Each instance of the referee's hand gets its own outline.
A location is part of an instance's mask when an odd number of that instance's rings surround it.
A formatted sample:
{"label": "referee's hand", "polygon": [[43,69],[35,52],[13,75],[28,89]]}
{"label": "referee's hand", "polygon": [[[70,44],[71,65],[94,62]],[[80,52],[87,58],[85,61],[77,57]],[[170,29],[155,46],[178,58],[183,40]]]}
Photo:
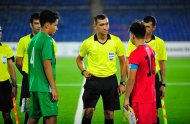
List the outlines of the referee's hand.
{"label": "referee's hand", "polygon": [[126,88],[122,85],[120,84],[118,87],[118,93],[120,96],[124,93],[125,93]]}
{"label": "referee's hand", "polygon": [[93,76],[94,75],[88,72],[89,71],[84,71],[83,73],[86,79],[87,78],[92,78]]}
{"label": "referee's hand", "polygon": [[17,87],[12,87],[12,97],[15,97],[16,99],[17,95]]}

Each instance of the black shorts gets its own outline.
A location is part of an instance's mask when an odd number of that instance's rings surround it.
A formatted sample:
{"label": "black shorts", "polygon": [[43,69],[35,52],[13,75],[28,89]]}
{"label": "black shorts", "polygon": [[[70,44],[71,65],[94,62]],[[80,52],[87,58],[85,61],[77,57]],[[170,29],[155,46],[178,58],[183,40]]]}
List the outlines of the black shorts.
{"label": "black shorts", "polygon": [[155,82],[156,96],[156,107],[159,108],[161,107],[161,95],[162,95],[160,90],[161,84],[158,73],[157,73],[155,77]]}
{"label": "black shorts", "polygon": [[114,75],[107,77],[103,78],[99,77],[93,77],[89,79],[87,79],[85,84],[84,87],[84,92],[82,97],[84,106],[84,110],[86,108],[95,108],[96,105],[99,99],[100,95],[102,96],[103,103],[104,107],[104,110],[111,110],[109,111],[119,110],[120,108],[120,104],[119,97],[117,89],[118,87],[117,78],[115,74]]}
{"label": "black shorts", "polygon": [[12,87],[9,80],[5,80],[7,81],[0,82],[0,111],[4,112],[9,113],[13,107],[12,98]]}
{"label": "black shorts", "polygon": [[20,107],[22,104],[22,98],[29,98],[30,96],[29,87],[28,74],[24,72],[21,74],[23,74],[22,85],[21,91],[20,102]]}

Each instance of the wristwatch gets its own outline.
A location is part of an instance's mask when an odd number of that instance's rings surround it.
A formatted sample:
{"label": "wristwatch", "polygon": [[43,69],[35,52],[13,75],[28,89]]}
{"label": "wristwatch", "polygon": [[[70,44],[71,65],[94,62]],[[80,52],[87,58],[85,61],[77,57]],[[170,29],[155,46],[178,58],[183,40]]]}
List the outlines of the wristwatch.
{"label": "wristwatch", "polygon": [[12,82],[11,86],[12,84],[12,87],[18,88],[17,84],[13,84]]}
{"label": "wristwatch", "polygon": [[84,70],[80,72],[82,73],[80,74],[84,75],[84,72],[87,70]]}
{"label": "wristwatch", "polygon": [[126,82],[124,81],[120,82],[120,85],[123,85],[125,87],[126,86]]}

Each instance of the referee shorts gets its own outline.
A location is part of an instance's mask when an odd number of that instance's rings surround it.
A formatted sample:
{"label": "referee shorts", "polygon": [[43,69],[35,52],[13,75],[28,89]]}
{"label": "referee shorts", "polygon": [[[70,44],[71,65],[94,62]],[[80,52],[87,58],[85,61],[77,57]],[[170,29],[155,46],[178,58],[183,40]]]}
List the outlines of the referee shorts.
{"label": "referee shorts", "polygon": [[23,75],[22,82],[21,92],[20,101],[20,106],[22,106],[22,105],[23,101],[22,103],[23,99],[28,98],[30,98],[29,86],[28,75],[27,73],[23,72],[22,75]]}
{"label": "referee shorts", "polygon": [[98,101],[100,96],[102,96],[103,103],[104,109],[105,110],[111,110],[109,111],[119,110],[120,108],[120,104],[119,97],[117,89],[118,87],[117,78],[115,74],[114,75],[107,77],[101,78],[103,77],[93,77],[89,79],[86,80],[84,87],[84,92],[82,97],[84,106],[84,109],[89,108],[95,108],[96,105]]}
{"label": "referee shorts", "polygon": [[160,83],[158,72],[155,76],[155,82],[156,96],[156,107],[157,109],[161,107],[161,94],[162,96],[160,89],[161,85],[161,81]]}
{"label": "referee shorts", "polygon": [[4,112],[9,113],[13,107],[12,98],[12,87],[9,80],[5,80],[7,81],[0,82],[0,111]]}

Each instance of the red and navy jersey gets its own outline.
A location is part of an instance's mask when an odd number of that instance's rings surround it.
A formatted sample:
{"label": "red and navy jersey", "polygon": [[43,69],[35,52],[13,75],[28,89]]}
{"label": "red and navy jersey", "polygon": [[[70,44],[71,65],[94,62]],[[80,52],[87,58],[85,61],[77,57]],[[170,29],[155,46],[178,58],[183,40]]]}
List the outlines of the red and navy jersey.
{"label": "red and navy jersey", "polygon": [[156,101],[155,94],[155,54],[152,48],[151,48],[147,45],[143,45],[139,46],[133,51],[129,57],[130,70],[131,69],[135,69],[137,70],[136,75],[135,83],[133,88],[131,96],[132,98],[132,102],[145,103],[152,103]]}

